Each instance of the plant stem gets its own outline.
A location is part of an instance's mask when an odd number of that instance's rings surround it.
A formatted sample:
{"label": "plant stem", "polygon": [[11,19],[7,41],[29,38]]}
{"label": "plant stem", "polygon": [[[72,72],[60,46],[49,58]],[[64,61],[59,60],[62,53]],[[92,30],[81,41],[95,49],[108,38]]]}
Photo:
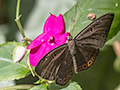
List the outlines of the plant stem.
{"label": "plant stem", "polygon": [[16,10],[16,19],[19,15],[19,11],[20,5],[20,0],[18,0]]}
{"label": "plant stem", "polygon": [[22,0],[18,0],[17,2],[16,13],[16,19],[15,20],[21,33],[24,39],[26,37],[23,31],[23,28],[21,24],[20,19],[21,15],[19,15],[20,5],[20,1]]}

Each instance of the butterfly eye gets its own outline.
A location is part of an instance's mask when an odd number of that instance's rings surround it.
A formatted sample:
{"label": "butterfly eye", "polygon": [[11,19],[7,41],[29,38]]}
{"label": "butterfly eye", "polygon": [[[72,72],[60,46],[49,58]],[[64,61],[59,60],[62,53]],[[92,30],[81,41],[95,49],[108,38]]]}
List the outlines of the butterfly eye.
{"label": "butterfly eye", "polygon": [[69,41],[72,40],[72,36],[67,36],[67,40]]}
{"label": "butterfly eye", "polygon": [[69,37],[67,37],[67,40],[69,40]]}
{"label": "butterfly eye", "polygon": [[91,34],[94,30],[93,26],[92,29],[91,27],[89,31]]}

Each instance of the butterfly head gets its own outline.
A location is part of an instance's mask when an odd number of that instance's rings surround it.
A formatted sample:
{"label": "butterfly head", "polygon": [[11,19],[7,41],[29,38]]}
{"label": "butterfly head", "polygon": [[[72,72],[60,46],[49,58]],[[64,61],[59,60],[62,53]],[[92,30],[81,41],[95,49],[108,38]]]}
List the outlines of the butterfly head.
{"label": "butterfly head", "polygon": [[71,35],[67,36],[67,41],[71,41],[73,39]]}

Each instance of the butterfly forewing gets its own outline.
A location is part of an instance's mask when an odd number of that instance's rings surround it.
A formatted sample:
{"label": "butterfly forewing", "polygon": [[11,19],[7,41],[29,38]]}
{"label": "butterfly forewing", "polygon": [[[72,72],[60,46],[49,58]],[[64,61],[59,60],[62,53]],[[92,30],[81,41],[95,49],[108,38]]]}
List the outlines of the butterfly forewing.
{"label": "butterfly forewing", "polygon": [[79,33],[75,38],[75,43],[76,41],[77,46],[82,45],[87,45],[87,47],[92,47],[98,49],[102,48],[105,43],[106,40],[111,26],[114,16],[114,15],[113,13],[109,13],[107,14],[106,14],[97,19],[90,24]]}
{"label": "butterfly forewing", "polygon": [[102,16],[94,21],[90,24],[84,29],[74,38],[76,46],[76,57],[77,67],[78,71],[85,70],[91,66],[94,62],[97,56],[98,56],[99,51],[100,47],[101,49],[105,43],[106,40],[110,29],[110,27],[112,23],[114,16],[114,14],[110,13],[107,14]]}
{"label": "butterfly forewing", "polygon": [[71,78],[73,74],[72,69],[73,66],[72,61],[72,56],[71,56],[67,46],[65,43],[64,45],[60,46],[60,47],[53,50],[46,55],[39,63],[36,67],[35,70],[38,75],[45,79],[52,80],[56,80],[56,82],[57,84],[62,86],[68,83]]}
{"label": "butterfly forewing", "polygon": [[40,76],[45,79],[52,80],[54,80],[56,77],[60,67],[60,65],[63,60],[64,59],[61,60],[59,59],[66,50],[67,49],[67,45],[65,44],[51,51],[43,57],[37,65],[35,69],[35,72]]}

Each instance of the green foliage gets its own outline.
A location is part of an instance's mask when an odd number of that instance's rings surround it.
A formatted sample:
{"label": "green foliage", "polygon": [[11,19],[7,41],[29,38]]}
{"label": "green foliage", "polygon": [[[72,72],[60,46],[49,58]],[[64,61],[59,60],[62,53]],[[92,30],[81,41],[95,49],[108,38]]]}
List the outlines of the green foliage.
{"label": "green foliage", "polygon": [[[18,45],[20,44],[16,42],[8,42],[6,43],[5,43],[1,45],[0,46],[0,52],[1,50],[0,55],[0,81],[9,80],[19,79],[25,77],[28,72],[29,72],[29,67],[28,69],[27,65],[24,65],[26,64],[22,62],[20,63],[13,63],[12,57],[13,53],[13,49]],[[27,60],[24,56],[24,61],[26,59]]]}
{"label": "green foliage", "polygon": [[75,82],[71,82],[68,86],[62,87],[58,86],[54,83],[49,84],[49,87],[47,83],[45,84],[38,85],[30,89],[31,90],[82,90],[80,86]]}
{"label": "green foliage", "polygon": [[[79,2],[77,4],[77,10],[76,7],[76,5],[69,10],[69,11],[64,14],[64,19],[66,23],[66,31],[70,31],[71,30],[71,33],[73,37],[75,36],[83,29],[89,24],[93,21],[91,19],[90,21],[87,17],[88,14],[91,13],[95,13],[97,17],[95,18],[97,18],[107,13],[114,13],[115,15],[114,21],[111,28],[108,38],[109,39],[113,37],[113,36],[117,34],[117,33],[120,29],[119,30],[120,26],[119,24],[120,22],[118,20],[120,19],[119,14],[120,16],[119,9],[120,11],[120,6],[118,4],[120,1],[120,0],[98,0],[100,1],[94,0],[79,0]],[[72,19],[70,18],[73,18],[75,20],[74,25],[72,28],[74,29],[71,29],[72,22]],[[76,10],[75,12],[75,8]],[[76,14],[74,13],[76,12]]]}
{"label": "green foliage", "polygon": [[38,85],[30,89],[31,90],[49,90],[47,88],[48,84],[47,83],[45,84]]}

